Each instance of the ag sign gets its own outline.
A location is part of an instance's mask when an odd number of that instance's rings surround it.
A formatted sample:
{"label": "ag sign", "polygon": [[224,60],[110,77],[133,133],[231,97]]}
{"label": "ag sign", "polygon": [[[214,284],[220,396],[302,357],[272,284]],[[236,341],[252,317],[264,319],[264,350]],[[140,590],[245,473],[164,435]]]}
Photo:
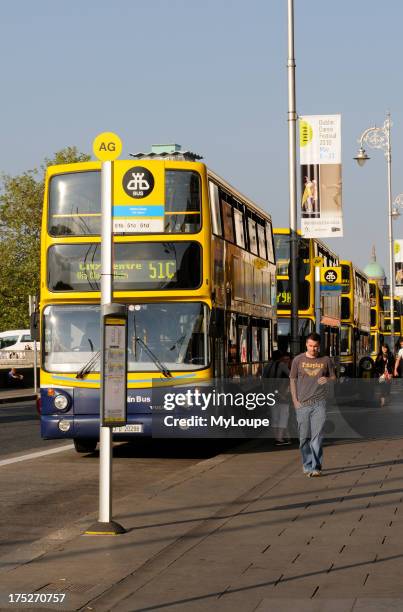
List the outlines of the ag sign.
{"label": "ag sign", "polygon": [[341,294],[341,267],[324,267],[320,269],[321,275],[320,274],[321,295],[336,295],[337,293]]}

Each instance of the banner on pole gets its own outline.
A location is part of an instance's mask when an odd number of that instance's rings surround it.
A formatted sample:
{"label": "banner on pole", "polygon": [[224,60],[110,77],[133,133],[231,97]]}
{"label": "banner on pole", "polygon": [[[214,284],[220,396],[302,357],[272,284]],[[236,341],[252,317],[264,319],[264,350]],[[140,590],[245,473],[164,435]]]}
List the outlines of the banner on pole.
{"label": "banner on pole", "polygon": [[403,297],[403,240],[399,239],[394,241],[395,280],[395,294]]}
{"label": "banner on pole", "polygon": [[303,237],[343,237],[342,200],[341,147],[341,115],[336,115],[300,116],[300,158],[302,186],[301,193],[301,231]]}

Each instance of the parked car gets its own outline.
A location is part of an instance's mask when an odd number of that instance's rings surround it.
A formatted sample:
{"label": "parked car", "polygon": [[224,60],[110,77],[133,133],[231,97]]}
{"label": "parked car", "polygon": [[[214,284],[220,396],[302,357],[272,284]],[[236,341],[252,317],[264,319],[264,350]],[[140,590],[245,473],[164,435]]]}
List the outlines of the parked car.
{"label": "parked car", "polygon": [[[14,351],[27,350],[34,349],[34,343],[31,337],[30,329],[26,329],[24,330],[12,330],[0,332],[0,350]],[[40,350],[39,342],[37,342],[37,349]]]}

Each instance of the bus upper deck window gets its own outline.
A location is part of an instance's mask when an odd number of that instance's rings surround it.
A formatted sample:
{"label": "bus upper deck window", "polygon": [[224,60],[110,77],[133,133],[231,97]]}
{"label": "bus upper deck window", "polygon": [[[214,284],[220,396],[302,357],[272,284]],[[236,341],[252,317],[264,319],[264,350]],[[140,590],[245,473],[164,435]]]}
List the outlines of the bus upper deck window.
{"label": "bus upper deck window", "polygon": [[211,213],[212,225],[213,233],[219,236],[222,236],[222,227],[220,211],[219,194],[219,190],[217,185],[211,181],[209,181],[209,189],[210,199]]}
{"label": "bus upper deck window", "polygon": [[224,235],[225,239],[231,242],[234,242],[234,233],[233,214],[233,210],[232,206],[227,202],[221,199],[222,211],[223,215]]}
{"label": "bus upper deck window", "polygon": [[272,227],[271,223],[267,222],[266,223],[266,240],[267,250],[268,260],[273,263],[274,263],[275,259],[274,256],[273,235]]}
{"label": "bus upper deck window", "polygon": [[241,211],[234,208],[233,212],[234,214],[235,232],[236,244],[244,249],[246,245],[245,242],[245,236],[243,218],[243,214]]}
{"label": "bus upper deck window", "polygon": [[258,236],[259,252],[260,257],[266,260],[267,258],[266,246],[265,237],[265,229],[263,225],[258,224],[257,227]]}
{"label": "bus upper deck window", "polygon": [[248,219],[248,225],[249,241],[249,245],[251,253],[258,255],[258,246],[256,230],[256,223],[253,219],[249,218]]}
{"label": "bus upper deck window", "polygon": [[195,233],[199,231],[201,227],[201,200],[200,177],[195,171],[171,170],[167,170],[165,174],[165,214],[164,231],[167,233]]}
{"label": "bus upper deck window", "polygon": [[49,188],[49,200],[48,231],[52,236],[99,235],[101,231],[101,184],[99,171],[87,171],[85,172],[75,172],[57,175],[51,177]]}

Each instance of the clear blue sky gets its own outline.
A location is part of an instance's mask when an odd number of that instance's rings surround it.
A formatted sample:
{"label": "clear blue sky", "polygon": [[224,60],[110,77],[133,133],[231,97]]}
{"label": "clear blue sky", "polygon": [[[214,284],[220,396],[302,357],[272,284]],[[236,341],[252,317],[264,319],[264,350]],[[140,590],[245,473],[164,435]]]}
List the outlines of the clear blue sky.
{"label": "clear blue sky", "polygon": [[[288,224],[287,89],[287,0],[149,0],[93,0],[64,2],[17,0],[2,4],[0,43],[2,62],[2,105],[0,171],[15,174],[40,165],[44,158],[65,146],[73,145],[89,153],[94,136],[101,131],[116,131],[124,141],[123,153],[149,150],[152,143],[175,142],[204,155],[206,163],[272,214],[276,226]],[[351,258],[362,267],[368,261],[372,244],[376,245],[379,261],[387,268],[387,197],[386,164],[382,151],[370,151],[371,161],[361,170],[353,161],[359,136],[366,127],[382,124],[387,110],[392,113],[393,196],[403,191],[403,82],[401,34],[403,7],[402,0],[337,0],[295,0],[297,83],[297,107],[299,114],[342,114],[343,144],[343,200],[345,215],[345,239],[332,239],[332,246],[343,258]],[[394,225],[395,237],[403,238],[403,216]]]}

